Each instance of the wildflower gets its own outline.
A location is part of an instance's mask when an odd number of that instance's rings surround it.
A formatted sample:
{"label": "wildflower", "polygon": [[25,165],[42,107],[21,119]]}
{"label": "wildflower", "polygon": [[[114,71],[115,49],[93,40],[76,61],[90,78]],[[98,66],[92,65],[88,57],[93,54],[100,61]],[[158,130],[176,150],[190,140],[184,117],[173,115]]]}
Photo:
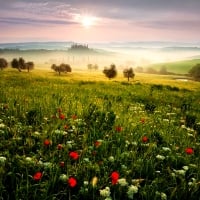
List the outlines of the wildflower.
{"label": "wildflower", "polygon": [[44,141],[44,145],[47,146],[48,146],[52,143],[51,142],[49,139],[45,139]]}
{"label": "wildflower", "polygon": [[113,172],[112,172],[111,176],[111,180],[113,185],[117,184],[119,177],[119,173],[115,171]]}
{"label": "wildflower", "polygon": [[75,120],[77,119],[77,115],[72,115],[72,119]]}
{"label": "wildflower", "polygon": [[62,144],[58,144],[57,147],[58,150],[61,150],[63,148]]}
{"label": "wildflower", "polygon": [[111,156],[107,159],[111,162],[114,162],[115,160],[116,159],[112,156]]}
{"label": "wildflower", "polygon": [[67,182],[68,177],[67,176],[66,174],[61,174],[59,178],[62,182]]}
{"label": "wildflower", "polygon": [[170,148],[166,147],[162,147],[162,150],[166,152],[170,152],[172,150]]}
{"label": "wildflower", "polygon": [[104,188],[106,189],[99,190],[100,192],[100,196],[105,197],[110,197],[111,191],[110,193],[110,188],[108,187]]}
{"label": "wildflower", "polygon": [[42,177],[42,173],[41,172],[37,172],[33,175],[33,179],[36,181],[39,181]]}
{"label": "wildflower", "polygon": [[61,113],[62,111],[61,107],[60,109],[59,107],[57,110],[58,113]]}
{"label": "wildflower", "polygon": [[100,145],[101,147],[101,141],[97,140],[98,141],[95,141],[94,145],[97,149]]}
{"label": "wildflower", "polygon": [[64,167],[65,164],[64,161],[62,161],[59,163],[60,167]]}
{"label": "wildflower", "polygon": [[3,164],[5,163],[7,158],[3,156],[0,156],[0,163],[4,163]]}
{"label": "wildflower", "polygon": [[85,181],[83,182],[84,186],[90,185],[89,184],[89,182],[87,181]]}
{"label": "wildflower", "polygon": [[143,136],[142,139],[143,144],[144,143],[148,142],[148,140],[149,140],[147,136]]}
{"label": "wildflower", "polygon": [[128,185],[128,184],[125,178],[120,178],[122,179],[118,179],[118,182],[120,186],[124,186]]}
{"label": "wildflower", "polygon": [[183,168],[186,172],[189,168],[188,166],[183,166]]}
{"label": "wildflower", "polygon": [[158,155],[155,157],[159,160],[164,160],[165,158],[165,156],[159,155]]}
{"label": "wildflower", "polygon": [[129,199],[133,199],[133,195],[138,192],[138,187],[133,185],[129,186],[128,189],[127,194]]}
{"label": "wildflower", "polygon": [[117,132],[121,132],[122,131],[122,127],[120,126],[116,126],[115,129]]}
{"label": "wildflower", "polygon": [[70,158],[74,160],[77,160],[79,158],[79,154],[75,151],[73,151],[69,153]]}
{"label": "wildflower", "polygon": [[60,112],[59,117],[61,120],[65,119],[65,115],[61,113]]}
{"label": "wildflower", "polygon": [[145,118],[141,118],[140,121],[143,125],[145,122]]}
{"label": "wildflower", "polygon": [[91,181],[91,185],[94,187],[95,187],[98,181],[98,178],[95,176],[94,176]]}
{"label": "wildflower", "polygon": [[167,195],[165,193],[161,192],[161,200],[167,200]]}
{"label": "wildflower", "polygon": [[186,154],[190,155],[194,153],[194,152],[193,148],[189,148],[189,147],[185,149]]}
{"label": "wildflower", "polygon": [[77,185],[77,181],[74,177],[70,177],[68,180],[68,185],[72,188],[73,188]]}

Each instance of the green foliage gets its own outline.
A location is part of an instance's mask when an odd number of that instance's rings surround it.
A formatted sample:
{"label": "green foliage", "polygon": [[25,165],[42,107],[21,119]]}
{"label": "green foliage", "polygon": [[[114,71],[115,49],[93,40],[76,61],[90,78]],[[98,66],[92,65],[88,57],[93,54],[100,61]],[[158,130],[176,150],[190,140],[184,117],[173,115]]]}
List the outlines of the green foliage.
{"label": "green foliage", "polygon": [[27,70],[29,73],[29,71],[34,69],[34,63],[32,62],[25,62],[25,61],[24,59],[20,57],[18,60],[15,58],[11,61],[11,65],[13,69],[14,68],[18,69],[19,72],[21,72],[21,70]]}
{"label": "green foliage", "polygon": [[2,58],[0,58],[0,69],[2,70],[8,67],[8,63],[6,59]]}
{"label": "green foliage", "polygon": [[72,71],[71,66],[69,64],[65,64],[63,63],[58,66],[54,64],[51,66],[51,70],[52,68],[54,71],[59,73],[60,76],[61,72],[66,72],[64,73],[71,72]]}
{"label": "green foliage", "polygon": [[195,80],[200,81],[200,64],[196,64],[195,66],[190,69],[189,74],[189,75],[195,79]]}
{"label": "green foliage", "polygon": [[105,68],[103,71],[103,72],[107,78],[108,77],[110,79],[116,77],[117,76],[117,72],[115,64],[111,64],[110,67],[111,68]]}
{"label": "green foliage", "polygon": [[[0,87],[0,153],[0,199],[76,199],[99,200],[111,198],[117,200],[123,199],[127,200],[132,198],[140,200],[155,199],[198,199],[200,194],[199,176],[200,178],[199,157],[200,149],[199,145],[200,137],[199,131],[200,113],[199,101],[200,97],[200,90],[172,90],[165,86],[157,84],[153,85],[140,83],[132,84],[126,84],[122,82],[72,81],[61,79],[36,76],[33,72],[28,78],[24,73],[17,74],[8,70],[1,72]],[[111,175],[112,171],[120,174],[117,184],[112,184]],[[70,177],[76,178],[78,184],[71,188],[68,182]],[[42,172],[41,180],[35,179],[35,172]],[[71,152],[79,155],[76,160],[69,156]]]}
{"label": "green foliage", "polygon": [[123,74],[124,74],[124,78],[125,76],[128,80],[128,82],[130,78],[134,78],[135,76],[135,72],[134,74],[133,68],[127,68],[129,69],[124,69]]}

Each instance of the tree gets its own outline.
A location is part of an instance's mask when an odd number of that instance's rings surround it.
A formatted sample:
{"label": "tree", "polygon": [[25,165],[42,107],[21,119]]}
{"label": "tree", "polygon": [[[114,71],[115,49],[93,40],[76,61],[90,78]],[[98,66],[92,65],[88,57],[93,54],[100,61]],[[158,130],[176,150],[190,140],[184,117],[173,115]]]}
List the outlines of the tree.
{"label": "tree", "polygon": [[117,72],[115,64],[111,64],[110,67],[110,68],[105,67],[103,71],[103,72],[106,76],[107,77],[110,79],[116,77],[117,73]]}
{"label": "tree", "polygon": [[127,68],[126,70],[125,68],[123,72],[124,76],[124,77],[128,78],[128,82],[130,78],[134,78],[135,74],[132,68]]}
{"label": "tree", "polygon": [[64,73],[71,72],[72,71],[71,66],[69,64],[65,64],[63,63],[59,65],[56,65],[54,63],[51,67],[51,69],[55,70],[54,71],[59,73],[60,76],[61,72],[66,72]]}
{"label": "tree", "polygon": [[12,68],[14,68],[18,69],[19,72],[21,72],[20,64],[19,63],[17,59],[15,58],[14,58],[11,63]]}
{"label": "tree", "polygon": [[190,76],[194,78],[194,80],[200,81],[200,63],[197,64],[193,67],[190,69],[189,74]]}
{"label": "tree", "polygon": [[95,69],[93,70],[98,70],[98,65],[96,64],[92,65],[94,64],[88,64],[87,66],[89,70]]}
{"label": "tree", "polygon": [[159,72],[159,74],[166,75],[168,74],[167,70],[165,66],[162,66]]}
{"label": "tree", "polygon": [[34,63],[32,62],[25,62],[25,61],[24,59],[20,57],[18,60],[15,58],[12,60],[11,65],[12,67],[18,69],[19,72],[21,72],[21,70],[26,70],[26,68],[28,72],[33,69],[34,69]]}
{"label": "tree", "polygon": [[0,58],[0,69],[2,70],[7,67],[8,67],[8,63],[6,59],[2,58]]}

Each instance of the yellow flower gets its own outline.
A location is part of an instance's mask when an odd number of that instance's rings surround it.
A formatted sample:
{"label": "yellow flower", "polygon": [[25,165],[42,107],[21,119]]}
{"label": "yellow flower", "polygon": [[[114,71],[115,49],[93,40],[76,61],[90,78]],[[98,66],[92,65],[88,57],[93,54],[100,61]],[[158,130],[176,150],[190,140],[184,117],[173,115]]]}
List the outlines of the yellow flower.
{"label": "yellow flower", "polygon": [[91,181],[92,186],[95,187],[98,181],[98,178],[95,176],[94,176]]}

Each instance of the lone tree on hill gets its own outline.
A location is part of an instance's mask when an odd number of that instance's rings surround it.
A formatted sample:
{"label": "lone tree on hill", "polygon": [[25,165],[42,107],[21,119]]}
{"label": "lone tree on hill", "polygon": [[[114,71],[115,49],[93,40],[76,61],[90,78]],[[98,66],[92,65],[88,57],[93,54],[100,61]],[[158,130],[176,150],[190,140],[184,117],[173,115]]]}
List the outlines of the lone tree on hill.
{"label": "lone tree on hill", "polygon": [[6,59],[2,58],[0,58],[0,69],[2,70],[8,67],[8,63]]}
{"label": "lone tree on hill", "polygon": [[197,64],[193,67],[190,69],[189,74],[190,76],[194,78],[194,80],[199,81],[200,81],[200,63]]}
{"label": "lone tree on hill", "polygon": [[59,73],[60,76],[61,72],[66,72],[64,73],[71,72],[72,71],[71,66],[69,64],[65,64],[63,63],[58,66],[54,64],[51,66],[51,70],[52,68],[54,71]]}
{"label": "lone tree on hill", "polygon": [[29,73],[29,71],[34,69],[34,63],[32,62],[24,62],[26,61],[22,58],[19,58],[18,60],[15,58],[14,58],[11,63],[12,68],[14,68],[18,69],[19,73],[20,72],[23,70],[27,70]]}
{"label": "lone tree on hill", "polygon": [[134,78],[135,76],[135,72],[134,74],[133,68],[126,68],[128,69],[124,69],[123,72],[125,78],[128,78],[128,82],[130,78]]}
{"label": "lone tree on hill", "polygon": [[117,73],[116,67],[115,64],[111,64],[110,67],[110,68],[105,67],[103,71],[103,72],[107,78],[108,77],[110,79],[116,77]]}

